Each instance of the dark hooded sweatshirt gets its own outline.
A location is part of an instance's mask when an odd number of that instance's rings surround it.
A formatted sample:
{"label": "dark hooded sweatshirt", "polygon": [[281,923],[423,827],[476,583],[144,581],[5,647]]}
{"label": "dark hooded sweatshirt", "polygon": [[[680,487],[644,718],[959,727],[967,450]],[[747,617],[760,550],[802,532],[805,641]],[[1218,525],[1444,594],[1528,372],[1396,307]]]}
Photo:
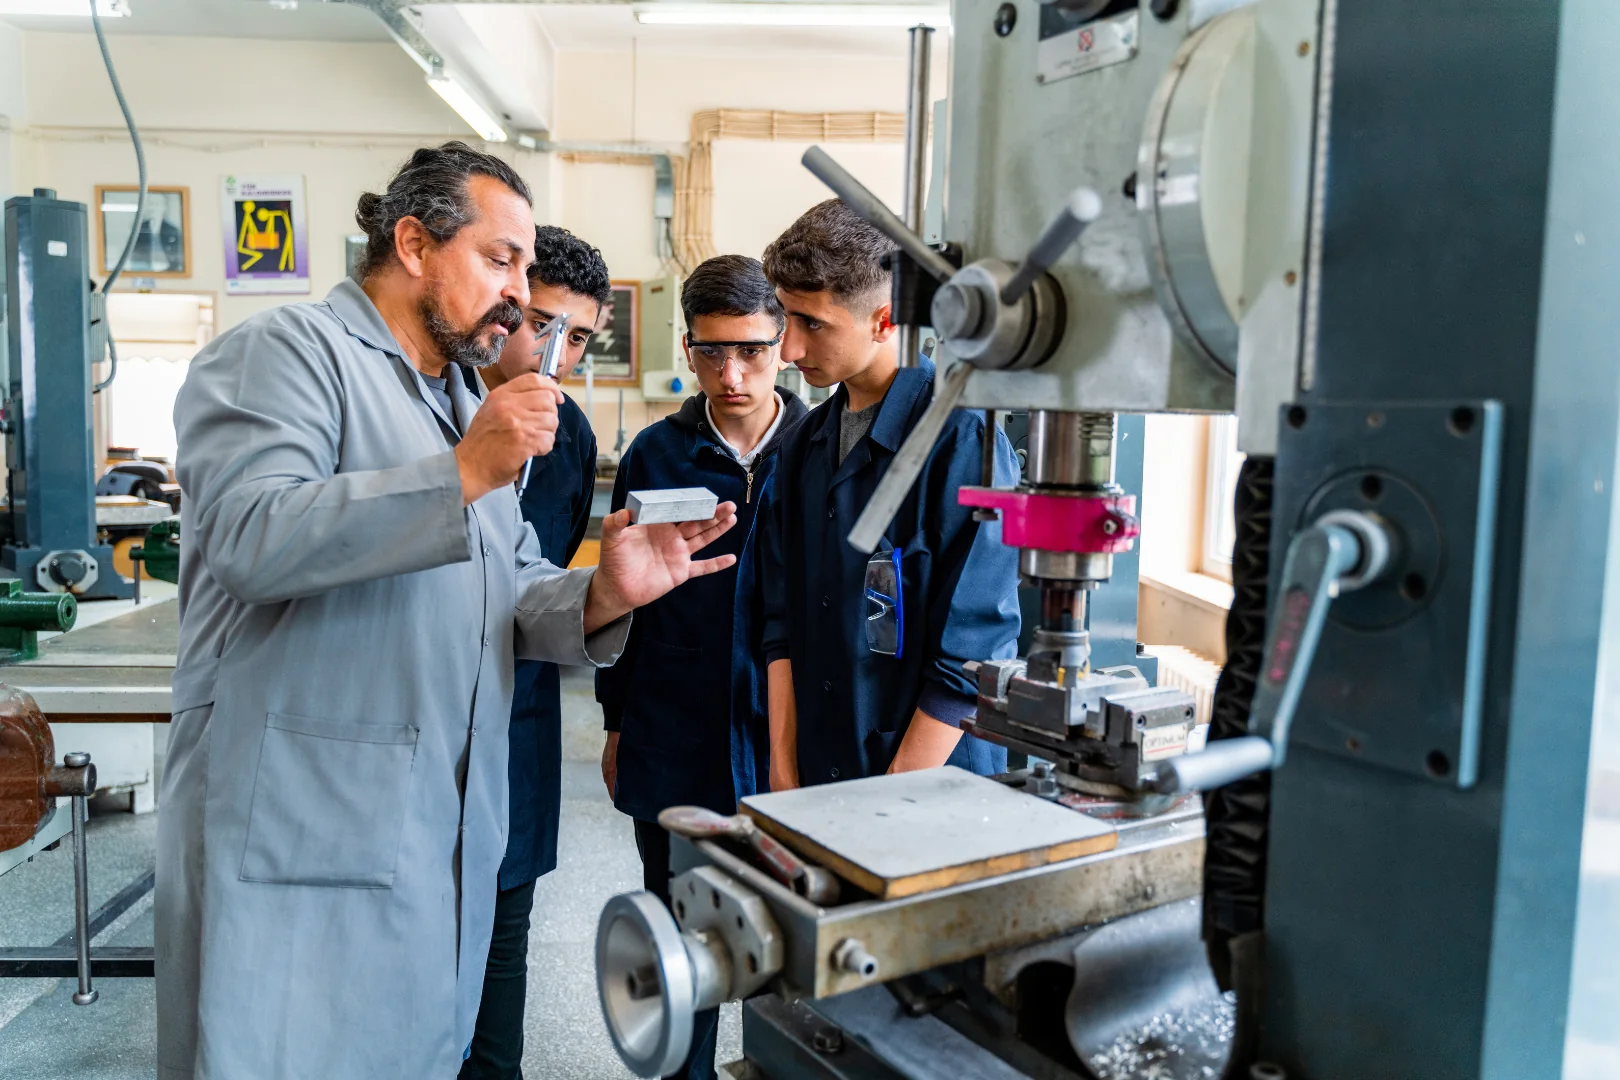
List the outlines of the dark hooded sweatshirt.
{"label": "dark hooded sweatshirt", "polygon": [[735,567],[687,582],[636,613],[625,651],[614,667],[598,670],[596,687],[607,730],[620,732],[615,807],[636,819],[650,821],[671,805],[699,805],[727,815],[735,812],[737,800],[768,787],[768,732],[765,666],[760,644],[763,618],[755,537],[757,513],[772,491],[781,443],[808,410],[797,396],[777,388],[784,414],[776,433],[746,469],[722,446],[707,416],[702,393],[688,399],[677,413],[639,433],[619,464],[611,509],[622,509],[629,491],[703,486],[737,505],[737,525],[693,558],[737,555]]}

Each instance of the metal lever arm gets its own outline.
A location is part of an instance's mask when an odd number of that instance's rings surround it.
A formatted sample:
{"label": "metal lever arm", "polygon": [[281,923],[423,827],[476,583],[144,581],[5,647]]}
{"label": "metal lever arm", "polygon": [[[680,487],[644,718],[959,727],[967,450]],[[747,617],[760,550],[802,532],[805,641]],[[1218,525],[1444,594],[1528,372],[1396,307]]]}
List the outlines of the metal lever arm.
{"label": "metal lever arm", "polygon": [[1015,305],[1044,273],[1077,241],[1088,225],[1101,216],[1103,205],[1100,197],[1092,188],[1082,187],[1072,192],[1061,209],[1048,224],[1014,274],[1000,290],[999,298],[1003,304]]}
{"label": "metal lever arm", "polygon": [[1376,578],[1388,553],[1387,541],[1367,543],[1369,527],[1382,536],[1382,528],[1361,514],[1361,522],[1321,521],[1299,533],[1288,548],[1280,596],[1272,611],[1262,670],[1252,699],[1248,736],[1211,742],[1205,750],[1160,763],[1152,787],[1165,794],[1215,788],[1284,763],[1290,725],[1317,647],[1329,605],[1348,581],[1358,585]]}
{"label": "metal lever arm", "polygon": [[956,268],[906,225],[875,195],[867,189],[818,146],[812,146],[801,159],[803,165],[834,192],[853,211],[896,243],[921,267],[940,282],[945,284],[956,272]]}
{"label": "metal lever arm", "polygon": [[848,543],[866,555],[874,552],[917,478],[940,435],[947,420],[961,398],[973,369],[968,363],[957,363],[935,386],[935,395],[930,405],[899,449],[848,536]]}

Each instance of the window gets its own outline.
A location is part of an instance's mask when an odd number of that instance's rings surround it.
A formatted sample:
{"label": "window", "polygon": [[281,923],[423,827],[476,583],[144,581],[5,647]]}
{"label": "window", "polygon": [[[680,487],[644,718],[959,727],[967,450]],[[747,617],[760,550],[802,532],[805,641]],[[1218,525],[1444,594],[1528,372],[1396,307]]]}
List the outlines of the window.
{"label": "window", "polygon": [[1238,478],[1245,455],[1237,449],[1237,424],[1234,415],[1211,417],[1209,422],[1200,570],[1204,574],[1230,582],[1232,575],[1232,554],[1236,537],[1233,505]]}
{"label": "window", "polygon": [[[118,345],[119,361],[117,374],[106,395],[96,395],[104,418],[100,423],[110,446],[133,448],[142,456],[173,461],[177,442],[172,417],[174,402],[194,354],[211,338],[214,324],[214,297],[204,294],[114,292],[109,298],[109,323]],[[98,376],[105,377],[106,368],[98,366]]]}

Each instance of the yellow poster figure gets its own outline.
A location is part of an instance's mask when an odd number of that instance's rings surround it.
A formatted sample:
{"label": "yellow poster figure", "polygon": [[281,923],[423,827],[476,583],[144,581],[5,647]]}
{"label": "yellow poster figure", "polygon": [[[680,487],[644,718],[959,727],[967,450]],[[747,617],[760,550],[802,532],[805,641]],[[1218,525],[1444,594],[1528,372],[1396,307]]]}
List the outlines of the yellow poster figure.
{"label": "yellow poster figure", "polygon": [[240,203],[238,235],[236,249],[239,255],[239,270],[250,271],[268,252],[279,252],[278,271],[291,272],[295,267],[292,224],[289,210],[284,203],[274,204],[274,208],[258,205],[252,200],[245,200]]}

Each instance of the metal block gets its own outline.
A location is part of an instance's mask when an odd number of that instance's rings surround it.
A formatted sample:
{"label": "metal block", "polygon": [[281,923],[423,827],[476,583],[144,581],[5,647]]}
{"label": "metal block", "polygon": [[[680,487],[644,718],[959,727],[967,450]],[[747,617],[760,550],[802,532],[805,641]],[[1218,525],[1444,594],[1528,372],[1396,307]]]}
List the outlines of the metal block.
{"label": "metal block", "polygon": [[638,524],[673,523],[708,520],[714,516],[718,501],[716,494],[706,488],[680,488],[637,491],[628,492],[626,507],[630,512],[632,522]]}
{"label": "metal block", "polygon": [[[1334,601],[1297,714],[1291,742],[1465,789],[1477,781],[1487,624],[1494,558],[1502,418],[1499,402],[1469,400],[1422,404],[1345,404],[1287,408],[1279,439],[1274,566],[1279,574],[1290,534],[1334,509],[1354,509],[1379,515],[1399,534],[1398,551],[1386,578]],[[1368,671],[1420,672],[1419,678],[1369,679]]]}

